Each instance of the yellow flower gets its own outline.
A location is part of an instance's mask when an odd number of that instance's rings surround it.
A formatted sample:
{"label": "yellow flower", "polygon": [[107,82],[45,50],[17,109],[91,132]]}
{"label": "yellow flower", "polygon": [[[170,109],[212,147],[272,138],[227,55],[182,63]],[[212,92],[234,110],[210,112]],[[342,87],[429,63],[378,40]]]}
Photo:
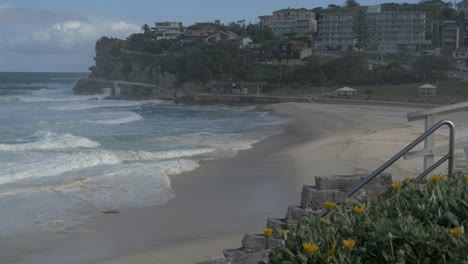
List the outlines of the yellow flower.
{"label": "yellow flower", "polygon": [[378,197],[376,196],[372,196],[371,199],[372,203],[376,204],[378,200]]}
{"label": "yellow flower", "polygon": [[336,244],[333,244],[333,245],[330,250],[330,256],[333,256],[335,254],[336,250]]}
{"label": "yellow flower", "polygon": [[463,233],[463,230],[459,227],[455,227],[449,230],[450,234],[455,235],[453,236],[457,236]]}
{"label": "yellow flower", "polygon": [[320,223],[326,223],[326,219],[322,217],[319,219]]}
{"label": "yellow flower", "polygon": [[403,184],[401,183],[392,183],[391,186],[392,190],[400,190],[402,188]]}
{"label": "yellow flower", "polygon": [[319,248],[317,245],[316,245],[312,243],[302,243],[302,245],[304,249],[307,253],[313,254],[320,249]]}
{"label": "yellow flower", "polygon": [[404,182],[408,183],[412,180],[411,179],[410,177],[406,177],[404,180]]}
{"label": "yellow flower", "polygon": [[335,208],[336,206],[336,204],[332,202],[326,201],[328,202],[324,202],[324,206],[329,210],[331,210]]}
{"label": "yellow flower", "polygon": [[272,236],[273,230],[272,228],[265,228],[264,227],[263,232],[266,237],[268,237]]}
{"label": "yellow flower", "polygon": [[342,202],[344,205],[348,204],[349,200],[348,196],[347,198],[346,196],[342,201]]}
{"label": "yellow flower", "polygon": [[464,174],[463,179],[466,181],[468,181],[468,174]]}
{"label": "yellow flower", "polygon": [[435,175],[431,176],[431,181],[436,183],[437,182],[438,182],[443,178],[439,175]]}
{"label": "yellow flower", "polygon": [[287,233],[287,230],[283,229],[282,228],[281,233],[282,237],[285,237]]}
{"label": "yellow flower", "polygon": [[353,211],[357,214],[359,214],[363,213],[364,209],[364,207],[354,206]]}
{"label": "yellow flower", "polygon": [[342,240],[342,243],[345,248],[349,250],[353,249],[355,247],[356,243],[356,241],[352,239],[348,239],[350,240]]}

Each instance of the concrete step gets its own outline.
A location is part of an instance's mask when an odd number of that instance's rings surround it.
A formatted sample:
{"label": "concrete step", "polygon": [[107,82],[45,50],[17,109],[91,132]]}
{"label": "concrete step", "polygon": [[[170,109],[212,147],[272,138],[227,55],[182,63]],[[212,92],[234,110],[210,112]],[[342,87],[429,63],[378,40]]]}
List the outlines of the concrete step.
{"label": "concrete step", "polygon": [[270,248],[274,248],[282,243],[284,241],[281,239],[277,239],[271,238],[269,239],[270,243],[268,243],[268,241],[266,237],[262,234],[246,234],[242,240],[242,247],[246,249],[247,251],[251,251],[255,252],[263,250]]}
{"label": "concrete step", "polygon": [[304,185],[302,190],[301,197],[301,208],[308,208],[314,210],[318,210],[324,208],[324,202],[329,201],[334,201],[344,194],[344,191],[334,190],[320,190],[313,186],[308,185]]}

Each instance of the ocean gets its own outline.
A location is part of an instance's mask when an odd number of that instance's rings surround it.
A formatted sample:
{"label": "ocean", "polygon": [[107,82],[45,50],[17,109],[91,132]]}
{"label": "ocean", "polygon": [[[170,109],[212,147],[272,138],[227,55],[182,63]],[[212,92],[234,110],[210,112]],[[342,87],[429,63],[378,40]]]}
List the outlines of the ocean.
{"label": "ocean", "polygon": [[287,120],[264,112],[258,112],[252,107],[194,106],[156,100],[138,101],[116,100],[103,100],[103,96],[83,96],[73,95],[72,88],[78,79],[87,75],[86,73],[0,73],[0,211],[0,235],[36,232],[66,232],[82,225],[91,218],[108,210],[154,206],[166,203],[178,193],[171,188],[171,177],[198,167],[201,160],[229,157],[263,139],[280,132]]}

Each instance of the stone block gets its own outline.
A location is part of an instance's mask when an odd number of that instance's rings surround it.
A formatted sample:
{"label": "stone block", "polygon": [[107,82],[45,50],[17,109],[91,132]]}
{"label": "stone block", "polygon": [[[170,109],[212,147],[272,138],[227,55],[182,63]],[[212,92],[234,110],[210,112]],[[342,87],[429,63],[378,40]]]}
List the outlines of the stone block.
{"label": "stone block", "polygon": [[324,202],[329,201],[334,201],[344,194],[344,191],[334,190],[319,190],[313,186],[304,185],[302,190],[301,199],[301,208],[309,208],[315,210],[322,209],[324,206]]}
{"label": "stone block", "polygon": [[[321,176],[316,176],[315,178],[316,188],[320,190],[328,190],[332,189],[337,190],[346,191],[369,175],[365,174],[357,174],[355,175],[343,175]],[[388,186],[392,183],[392,178],[390,173],[382,173],[374,178],[372,181],[367,184],[365,188],[376,186],[383,186],[381,185]]]}
{"label": "stone block", "polygon": [[273,238],[277,238],[280,239],[282,238],[281,231],[284,230],[289,230],[289,226],[288,222],[284,219],[273,218],[269,218],[267,221],[267,227],[272,228],[273,230]]}
{"label": "stone block", "polygon": [[283,242],[281,239],[278,239],[270,238],[270,245],[268,245],[268,241],[266,237],[262,234],[246,234],[242,240],[242,246],[247,249],[246,251],[250,250],[255,252],[258,251],[264,250],[269,248],[273,248],[277,246]]}
{"label": "stone block", "polygon": [[242,256],[234,257],[230,259],[230,263],[233,264],[256,264],[261,261],[262,261],[266,263],[270,262],[268,257],[270,253],[271,250],[263,250],[261,251],[252,253]]}
{"label": "stone block", "polygon": [[235,257],[242,256],[247,254],[244,250],[243,248],[238,248],[236,249],[225,249],[223,250],[223,254],[226,258],[230,258]]}
{"label": "stone block", "polygon": [[198,264],[227,264],[231,263],[231,261],[225,258],[219,258],[217,259],[209,260],[201,262],[196,263]]}
{"label": "stone block", "polygon": [[299,221],[305,217],[309,217],[314,215],[315,214],[318,212],[309,208],[303,208],[299,206],[289,206],[287,211],[286,218],[288,220],[295,221]]}

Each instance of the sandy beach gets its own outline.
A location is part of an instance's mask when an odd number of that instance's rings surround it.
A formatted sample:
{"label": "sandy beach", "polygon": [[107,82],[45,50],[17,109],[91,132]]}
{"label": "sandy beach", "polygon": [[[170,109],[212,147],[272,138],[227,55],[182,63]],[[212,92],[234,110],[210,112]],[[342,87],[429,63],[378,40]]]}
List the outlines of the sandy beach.
{"label": "sandy beach", "polygon": [[[90,232],[81,232],[78,237],[64,238],[51,242],[49,247],[23,252],[22,259],[11,257],[1,262],[28,263],[195,263],[222,255],[222,249],[239,247],[243,233],[260,233],[269,217],[284,217],[287,206],[299,204],[302,184],[314,184],[314,176],[363,173],[371,172],[418,136],[423,131],[424,121],[408,123],[405,114],[419,109],[395,107],[359,106],[298,103],[285,103],[262,107],[267,111],[295,119],[282,134],[278,134],[256,144],[250,149],[242,151],[234,157],[202,162],[198,169],[172,177],[172,187],[177,195],[164,205],[148,208],[123,210],[118,215],[102,215],[84,228]],[[408,176],[415,176],[422,168],[422,159],[401,160],[388,170],[397,182]],[[462,112],[443,117],[456,122],[456,139],[468,135],[468,121]],[[447,130],[443,129],[436,136],[438,146],[447,143]],[[436,173],[446,173],[446,168],[440,168]],[[8,241],[14,243],[21,244],[21,241]]]}

